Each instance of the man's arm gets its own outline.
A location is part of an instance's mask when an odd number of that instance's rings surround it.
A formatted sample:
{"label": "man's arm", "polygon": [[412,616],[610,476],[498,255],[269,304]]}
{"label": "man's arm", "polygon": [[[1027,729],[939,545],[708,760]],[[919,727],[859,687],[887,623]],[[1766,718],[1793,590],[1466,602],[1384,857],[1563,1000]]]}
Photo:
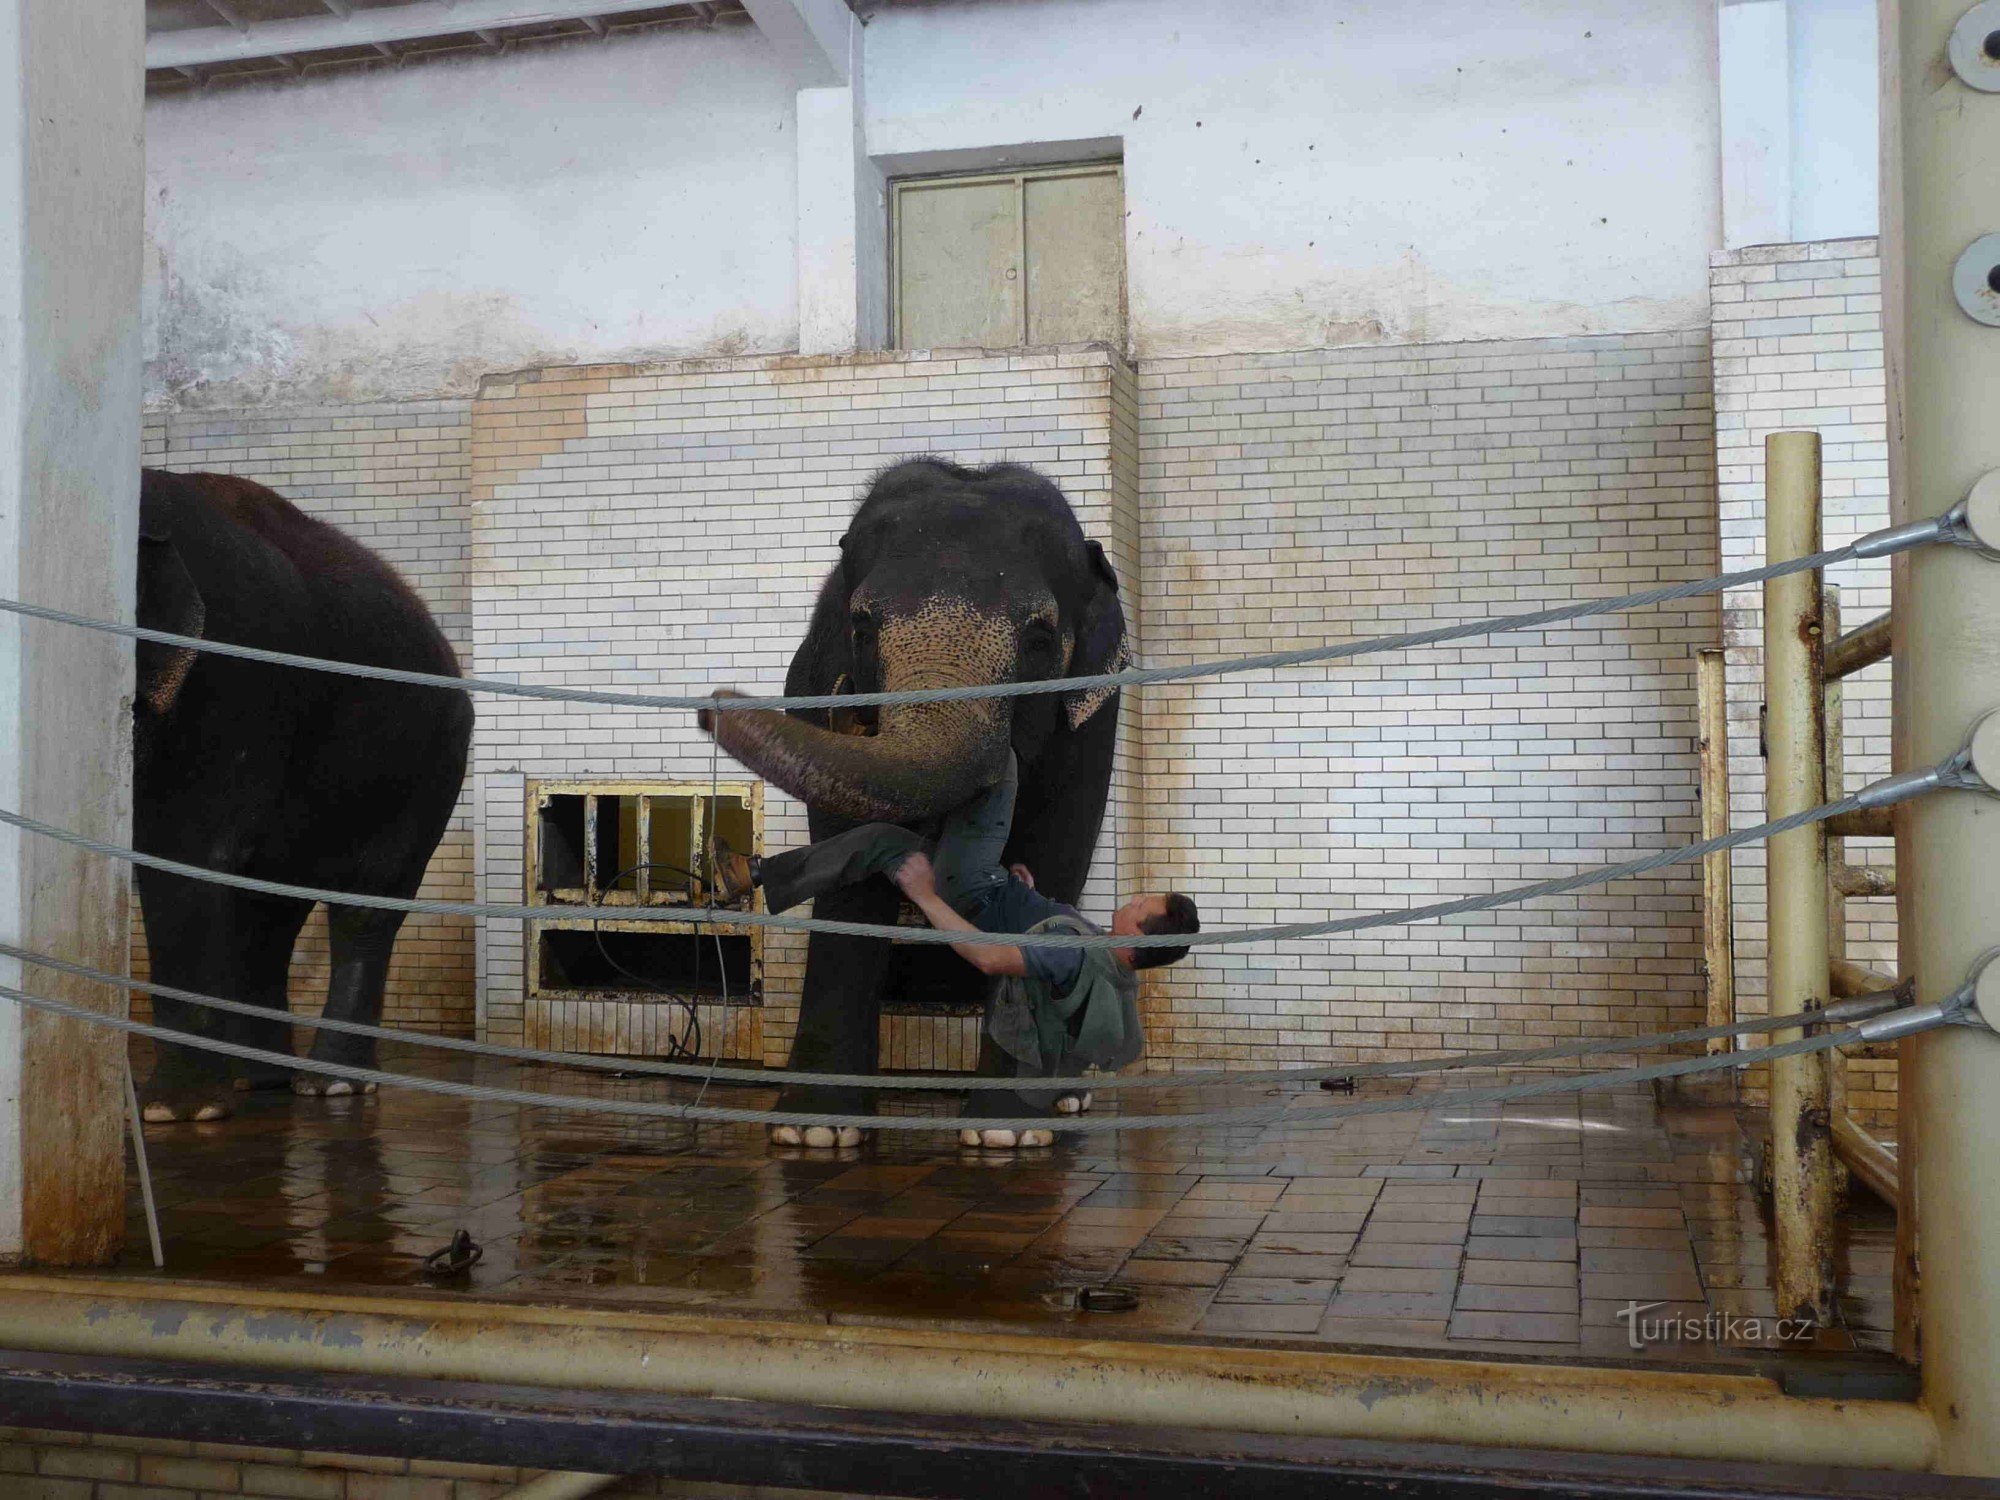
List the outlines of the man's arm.
{"label": "man's arm", "polygon": [[[981,930],[960,916],[937,894],[931,863],[922,853],[911,853],[894,872],[893,878],[906,895],[917,905],[934,928],[948,932],[974,933]],[[1003,977],[1018,977],[1025,974],[1024,956],[1021,948],[1001,945],[951,943],[952,949],[984,974]]]}

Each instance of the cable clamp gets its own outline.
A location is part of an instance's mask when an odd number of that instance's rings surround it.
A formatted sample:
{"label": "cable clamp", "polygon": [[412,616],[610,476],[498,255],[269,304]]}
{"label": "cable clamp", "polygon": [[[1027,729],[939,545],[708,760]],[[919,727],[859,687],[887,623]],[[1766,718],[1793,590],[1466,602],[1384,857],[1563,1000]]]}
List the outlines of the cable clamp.
{"label": "cable clamp", "polygon": [[2000,963],[2000,947],[1989,949],[1975,960],[1965,980],[1943,1000],[1927,1005],[1906,1007],[1862,1021],[1854,1030],[1854,1039],[1863,1042],[1891,1041],[1947,1025],[1975,1027],[2000,1036]]}
{"label": "cable clamp", "polygon": [[1892,806],[1933,790],[1943,789],[1972,791],[1990,795],[2000,792],[2000,710],[1990,710],[1974,722],[1958,749],[1936,766],[1893,775],[1874,782],[1851,795],[1858,810]]}
{"label": "cable clamp", "polygon": [[1961,505],[1943,516],[1927,518],[1872,532],[1858,539],[1846,549],[1856,559],[1870,559],[1889,556],[1940,540],[1945,540],[1961,545],[1979,545],[1975,540],[1961,542],[1954,530],[1955,520],[1965,508]]}

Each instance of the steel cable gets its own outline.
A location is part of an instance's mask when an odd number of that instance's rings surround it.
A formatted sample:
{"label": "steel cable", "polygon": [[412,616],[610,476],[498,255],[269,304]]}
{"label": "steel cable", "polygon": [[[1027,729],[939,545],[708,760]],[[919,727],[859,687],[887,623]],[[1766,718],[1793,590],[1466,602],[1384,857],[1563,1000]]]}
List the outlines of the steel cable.
{"label": "steel cable", "polygon": [[196,637],[88,617],[18,600],[0,599],[0,612],[129,638],[281,666],[471,693],[486,693],[550,701],[657,710],[790,710],[894,706],[1121,688],[1312,664],[1549,626],[1721,592],[1861,558],[1883,557],[1942,539],[1957,540],[1951,515],[1871,534],[1843,546],[1803,557],[1603,599],[1334,644],[1189,664],[1047,680],[917,690],[736,698],[615,692],[485,678],[449,676],[328,659]]}
{"label": "steel cable", "polygon": [[[1344,918],[1261,927],[1211,930],[1193,934],[1016,934],[942,931],[927,927],[905,927],[691,907],[620,909],[620,920],[720,926],[753,926],[934,944],[1058,948],[1130,948],[1221,945],[1334,937],[1377,928],[1437,920],[1557,896],[1697,859],[1867,807],[1886,807],[1942,786],[1968,786],[1960,755],[1934,768],[1891,777],[1840,800],[1700,842],[1527,885],[1415,907],[1366,913]],[[259,893],[331,904],[438,915],[532,922],[572,918],[579,908],[448,901],[368,895],[272,881],[209,869],[145,853],[50,825],[1,808],[0,822],[104,856],[190,878]]]}
{"label": "steel cable", "polygon": [[640,1075],[755,1086],[801,1085],[871,1089],[888,1092],[935,1092],[1079,1089],[1093,1091],[1187,1089],[1223,1086],[1311,1085],[1327,1080],[1410,1076],[1457,1069],[1526,1066],[1614,1052],[1644,1052],[1809,1024],[1819,1013],[1805,1012],[1635,1037],[1607,1037],[1541,1047],[1455,1054],[1406,1061],[1324,1065],[1256,1071],[1194,1070],[1185,1073],[1023,1078],[991,1078],[968,1075],[863,1075],[748,1068],[562,1052],[408,1031],[377,1025],[274,1011],[268,1007],[121,976],[0,941],[0,955],[103,985],[262,1020],[281,1019],[288,1024],[434,1049],[622,1075]]}
{"label": "steel cable", "polygon": [[1075,1134],[1099,1134],[1125,1130],[1233,1128],[1285,1124],[1304,1129],[1357,1117],[1447,1107],[1469,1109],[1523,1098],[1600,1089],[1770,1061],[1836,1047],[1854,1037],[1849,1029],[1827,1031],[1760,1048],[1681,1059],[1635,1068],[1475,1089],[1319,1104],[1307,1110],[1275,1105],[1173,1114],[1101,1117],[1042,1115],[1019,1118],[985,1118],[819,1113],[593,1098],[475,1084],[299,1058],[241,1044],[188,1035],[0,985],[0,996],[42,1012],[233,1057],[366,1083],[521,1106],[681,1122],[899,1130],[1045,1130]]}

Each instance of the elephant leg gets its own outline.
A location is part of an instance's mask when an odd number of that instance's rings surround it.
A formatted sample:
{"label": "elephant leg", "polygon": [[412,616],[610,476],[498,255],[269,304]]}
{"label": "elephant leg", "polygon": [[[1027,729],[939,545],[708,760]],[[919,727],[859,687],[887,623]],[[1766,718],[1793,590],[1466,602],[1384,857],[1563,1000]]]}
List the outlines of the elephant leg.
{"label": "elephant leg", "polygon": [[[229,1034],[232,1039],[260,1049],[289,1055],[293,1050],[293,1028],[289,1015],[289,970],[296,939],[312,909],[310,902],[245,895],[239,902],[237,922],[243,1001],[268,1008],[268,1017],[230,1017]],[[281,1065],[238,1059],[234,1061],[235,1085],[240,1091],[284,1087],[290,1082],[291,1070]]]}
{"label": "elephant leg", "polygon": [[[1051,1111],[1045,1095],[1031,1096],[1010,1090],[984,1089],[970,1091],[962,1113],[971,1119],[1031,1117]],[[1044,1148],[1053,1144],[1053,1131],[1037,1128],[966,1127],[959,1131],[959,1144],[969,1149],[1008,1150],[1018,1148]],[[978,1070],[981,1078],[1011,1077],[1014,1062],[982,1031]],[[1060,1099],[1053,1106],[1060,1111]]]}
{"label": "elephant leg", "polygon": [[[890,945],[880,940],[814,933],[810,940],[800,1013],[788,1064],[794,1070],[865,1075],[877,1071],[882,988],[889,967]],[[877,924],[893,923],[898,909],[897,891],[886,879],[875,879],[819,897],[814,912],[826,918]],[[847,1114],[873,1113],[873,1091],[851,1087],[791,1085],[782,1093],[778,1108],[789,1111]],[[859,1145],[863,1133],[856,1128],[777,1126],[771,1132],[773,1144],[819,1148]]]}
{"label": "elephant leg", "polygon": [[[152,977],[155,983],[230,999],[246,998],[241,958],[241,893],[219,886],[143,868],[137,871]],[[226,1056],[191,1045],[159,1043],[153,1072],[141,1091],[144,1119],[154,1123],[226,1119],[233,1111],[232,1062]],[[151,1003],[156,1024],[195,1038],[223,1039],[230,1034],[229,1019],[222,1011],[156,995]]]}
{"label": "elephant leg", "polygon": [[[379,1025],[391,956],[405,913],[336,905],[328,909],[332,970],[324,1016],[339,1020]],[[376,1039],[320,1029],[309,1054],[313,1060],[357,1067],[376,1066]],[[375,1092],[376,1086],[301,1070],[292,1080],[295,1093],[332,1096]]]}

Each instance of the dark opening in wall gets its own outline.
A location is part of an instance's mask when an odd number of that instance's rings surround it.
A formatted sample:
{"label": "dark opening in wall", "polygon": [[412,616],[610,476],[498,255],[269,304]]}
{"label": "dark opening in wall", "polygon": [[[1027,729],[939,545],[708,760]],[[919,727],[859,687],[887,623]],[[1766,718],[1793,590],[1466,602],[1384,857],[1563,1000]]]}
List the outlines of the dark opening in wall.
{"label": "dark opening in wall", "polygon": [[747,936],[702,934],[558,929],[541,933],[540,976],[543,991],[613,991],[643,999],[649,993],[706,1000],[748,1003],[761,999],[751,942]]}

